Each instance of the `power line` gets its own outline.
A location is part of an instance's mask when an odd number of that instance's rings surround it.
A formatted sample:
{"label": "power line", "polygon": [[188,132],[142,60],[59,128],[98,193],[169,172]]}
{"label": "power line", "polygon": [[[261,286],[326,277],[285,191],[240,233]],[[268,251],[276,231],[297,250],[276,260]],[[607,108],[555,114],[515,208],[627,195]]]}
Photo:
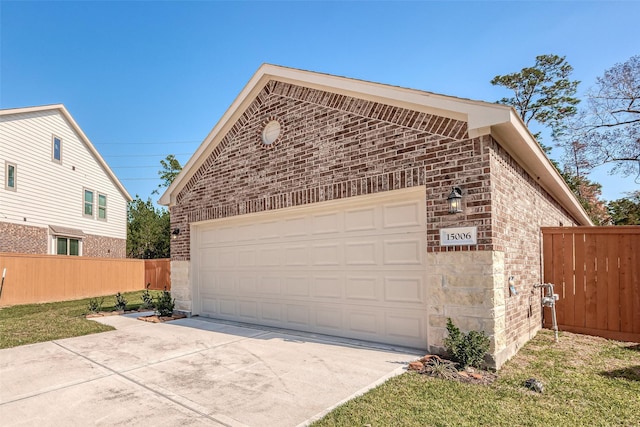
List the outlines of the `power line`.
{"label": "power line", "polygon": [[[107,155],[101,156],[104,158],[119,158],[140,157],[165,157],[168,155],[165,153],[163,154],[144,154],[122,155]],[[194,153],[169,153],[174,155],[175,156],[187,155],[191,155]]]}
{"label": "power line", "polygon": [[167,142],[110,142],[94,143],[94,145],[150,145],[158,145],[181,144],[191,144],[198,143],[198,141],[171,141]]}

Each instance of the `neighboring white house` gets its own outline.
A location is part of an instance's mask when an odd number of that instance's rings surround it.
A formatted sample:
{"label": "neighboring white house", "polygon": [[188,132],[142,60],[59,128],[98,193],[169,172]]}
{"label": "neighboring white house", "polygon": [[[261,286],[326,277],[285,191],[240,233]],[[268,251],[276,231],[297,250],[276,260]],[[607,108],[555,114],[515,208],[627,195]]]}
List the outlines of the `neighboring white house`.
{"label": "neighboring white house", "polygon": [[127,203],[132,198],[63,105],[57,104],[42,106],[0,110],[0,174],[3,178],[3,183],[0,187],[0,252],[69,255],[122,258],[126,257]]}

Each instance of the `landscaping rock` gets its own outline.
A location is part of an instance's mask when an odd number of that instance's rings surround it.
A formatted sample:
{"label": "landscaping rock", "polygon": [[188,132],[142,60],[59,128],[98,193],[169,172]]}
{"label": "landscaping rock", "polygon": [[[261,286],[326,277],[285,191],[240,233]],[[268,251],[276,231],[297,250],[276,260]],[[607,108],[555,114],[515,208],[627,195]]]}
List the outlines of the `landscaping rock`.
{"label": "landscaping rock", "polygon": [[544,391],[544,386],[541,381],[538,380],[534,378],[529,378],[531,379],[526,380],[524,384],[527,388],[538,393],[543,393]]}
{"label": "landscaping rock", "polygon": [[410,362],[409,365],[408,369],[410,370],[417,371],[421,371],[424,367],[423,363],[420,361],[413,361],[415,362]]}

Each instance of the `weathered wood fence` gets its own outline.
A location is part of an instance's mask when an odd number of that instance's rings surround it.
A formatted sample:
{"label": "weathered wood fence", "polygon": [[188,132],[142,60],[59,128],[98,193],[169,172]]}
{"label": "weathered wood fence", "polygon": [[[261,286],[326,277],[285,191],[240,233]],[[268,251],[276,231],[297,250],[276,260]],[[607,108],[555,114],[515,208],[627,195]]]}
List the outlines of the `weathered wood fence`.
{"label": "weathered wood fence", "polygon": [[[6,269],[5,278],[0,299],[0,306],[71,300],[99,296],[113,295],[118,292],[126,292],[143,290],[147,283],[151,283],[151,289],[159,289],[170,288],[169,262],[155,264],[150,262],[154,260],[98,258],[67,256],[0,253],[0,274]],[[147,262],[155,267],[150,268],[148,277],[146,266]]]}
{"label": "weathered wood fence", "polygon": [[[599,336],[618,340],[640,342],[640,226],[614,227],[554,227],[542,228],[543,239],[544,281],[556,285],[554,290],[559,296],[556,307],[558,325],[560,330]],[[549,309],[545,309],[544,323],[545,327],[551,327],[551,318]]]}

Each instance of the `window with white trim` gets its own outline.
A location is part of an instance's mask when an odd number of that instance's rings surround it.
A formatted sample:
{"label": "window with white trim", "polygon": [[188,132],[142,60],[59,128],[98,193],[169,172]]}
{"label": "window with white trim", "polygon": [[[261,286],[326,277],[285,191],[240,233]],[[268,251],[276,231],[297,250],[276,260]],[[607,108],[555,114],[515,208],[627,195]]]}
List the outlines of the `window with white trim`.
{"label": "window with white trim", "polygon": [[84,189],[83,194],[84,194],[83,201],[83,214],[84,216],[93,218],[94,214],[94,193],[92,190]]}
{"label": "window with white trim", "polygon": [[55,239],[56,247],[56,254],[59,255],[80,256],[80,249],[81,241],[80,239],[57,236]]}
{"label": "window with white trim", "polygon": [[62,160],[62,139],[58,137],[54,136],[52,138],[52,159],[53,161],[58,163],[62,163],[61,158]]}
{"label": "window with white trim", "polygon": [[103,194],[99,193],[98,194],[98,219],[101,220],[105,220],[106,222],[107,216],[107,196]]}
{"label": "window with white trim", "polygon": [[17,187],[17,166],[16,164],[5,161],[5,189],[11,191],[16,191]]}

